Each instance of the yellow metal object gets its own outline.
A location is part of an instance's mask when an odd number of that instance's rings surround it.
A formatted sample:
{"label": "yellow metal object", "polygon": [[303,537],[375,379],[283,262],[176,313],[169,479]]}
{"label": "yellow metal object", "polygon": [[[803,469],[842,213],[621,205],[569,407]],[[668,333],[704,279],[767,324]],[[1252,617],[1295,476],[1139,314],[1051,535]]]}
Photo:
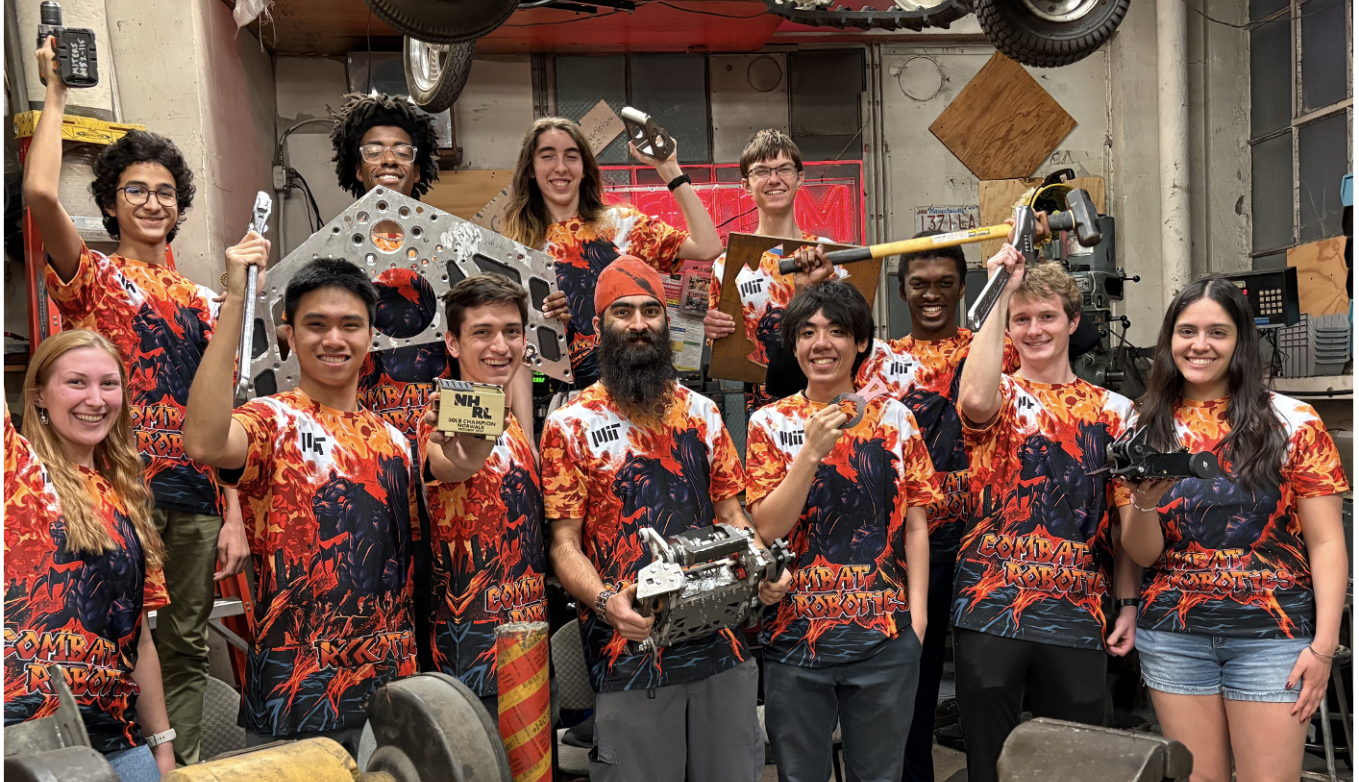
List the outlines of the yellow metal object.
{"label": "yellow metal object", "polygon": [[[138,124],[118,123],[77,116],[65,115],[62,122],[62,140],[92,144],[111,145],[133,130],[146,130],[145,126]],[[28,138],[34,134],[41,114],[40,109],[14,115],[15,138]]]}
{"label": "yellow metal object", "polygon": [[361,774],[355,761],[340,744],[329,739],[315,738],[266,747],[201,764],[180,768],[162,777],[162,782],[365,782],[379,778],[391,779],[386,774],[378,775]]}

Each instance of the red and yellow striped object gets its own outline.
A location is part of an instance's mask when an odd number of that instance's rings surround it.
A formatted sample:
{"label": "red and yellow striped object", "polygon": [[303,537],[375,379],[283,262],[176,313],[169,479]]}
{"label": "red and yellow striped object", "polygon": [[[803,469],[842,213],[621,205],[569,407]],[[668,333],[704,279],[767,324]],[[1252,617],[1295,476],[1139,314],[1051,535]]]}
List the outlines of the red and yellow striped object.
{"label": "red and yellow striped object", "polygon": [[514,782],[544,782],[551,779],[551,729],[548,648],[548,625],[544,622],[505,623],[496,629],[499,728],[509,761]]}

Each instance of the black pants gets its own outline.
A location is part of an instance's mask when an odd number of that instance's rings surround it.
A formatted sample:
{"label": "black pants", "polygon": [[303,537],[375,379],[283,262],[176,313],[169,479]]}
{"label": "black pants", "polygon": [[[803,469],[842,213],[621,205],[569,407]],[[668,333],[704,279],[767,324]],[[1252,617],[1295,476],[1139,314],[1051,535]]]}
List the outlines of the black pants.
{"label": "black pants", "polygon": [[966,743],[969,782],[998,782],[996,765],[1005,740],[1019,722],[1026,692],[1034,715],[1096,725],[1102,724],[1105,709],[1107,657],[1103,650],[1085,650],[1017,640],[954,627],[953,631],[958,700],[962,731]]}
{"label": "black pants", "polygon": [[932,752],[935,717],[944,659],[945,641],[949,626],[954,569],[954,559],[950,557],[930,564],[927,611],[928,622],[920,664],[920,676],[914,704],[914,714],[906,744],[902,782],[935,782]]}

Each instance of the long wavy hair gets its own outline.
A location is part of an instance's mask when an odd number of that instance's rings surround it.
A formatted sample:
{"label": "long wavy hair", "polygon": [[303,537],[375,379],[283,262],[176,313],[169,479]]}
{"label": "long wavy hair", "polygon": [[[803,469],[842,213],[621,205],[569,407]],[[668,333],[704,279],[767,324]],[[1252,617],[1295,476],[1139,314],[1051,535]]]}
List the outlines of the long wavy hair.
{"label": "long wavy hair", "polygon": [[578,216],[587,224],[592,224],[601,216],[605,208],[602,173],[596,158],[580,126],[573,121],[558,116],[538,119],[524,135],[511,184],[512,192],[504,220],[503,236],[532,248],[541,248],[545,242],[547,229],[552,221],[534,174],[534,157],[537,142],[542,133],[552,130],[560,130],[568,134],[580,150],[583,172],[579,192]]}
{"label": "long wavy hair", "polygon": [[1281,484],[1287,441],[1285,426],[1271,406],[1269,392],[1262,381],[1264,369],[1259,347],[1259,337],[1249,305],[1237,286],[1224,277],[1211,275],[1193,282],[1180,291],[1166,312],[1158,338],[1146,392],[1137,402],[1140,424],[1148,428],[1149,444],[1162,451],[1181,447],[1175,432],[1174,418],[1185,381],[1175,364],[1172,345],[1176,323],[1186,308],[1204,298],[1221,305],[1237,329],[1236,345],[1228,367],[1228,397],[1226,413],[1230,431],[1218,447],[1219,454],[1230,465],[1234,480],[1246,488],[1267,489]]}
{"label": "long wavy hair", "polygon": [[23,435],[29,441],[53,484],[59,499],[66,528],[68,551],[102,555],[116,547],[95,509],[95,503],[78,468],[66,458],[57,431],[39,420],[37,394],[46,386],[58,358],[74,350],[93,347],[107,352],[118,365],[123,395],[116,423],[94,452],[94,467],[111,485],[123,501],[144,553],[146,568],[159,567],[163,563],[164,545],[151,520],[152,497],[145,480],[145,466],[136,448],[127,399],[127,374],[123,360],[114,344],[102,335],[82,328],[61,332],[42,341],[35,352],[25,378],[24,420]]}

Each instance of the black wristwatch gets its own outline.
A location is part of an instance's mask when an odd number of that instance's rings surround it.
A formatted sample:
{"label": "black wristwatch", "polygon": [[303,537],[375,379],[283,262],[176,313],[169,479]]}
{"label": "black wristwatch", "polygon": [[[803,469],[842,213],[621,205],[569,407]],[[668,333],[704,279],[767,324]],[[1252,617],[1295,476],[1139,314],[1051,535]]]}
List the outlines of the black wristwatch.
{"label": "black wristwatch", "polygon": [[688,174],[683,173],[669,182],[667,186],[670,191],[672,192],[677,189],[680,185],[687,183],[692,185],[692,181]]}
{"label": "black wristwatch", "polygon": [[1141,601],[1140,598],[1122,598],[1115,601],[1116,610],[1120,610],[1125,607],[1135,607],[1139,606]]}

